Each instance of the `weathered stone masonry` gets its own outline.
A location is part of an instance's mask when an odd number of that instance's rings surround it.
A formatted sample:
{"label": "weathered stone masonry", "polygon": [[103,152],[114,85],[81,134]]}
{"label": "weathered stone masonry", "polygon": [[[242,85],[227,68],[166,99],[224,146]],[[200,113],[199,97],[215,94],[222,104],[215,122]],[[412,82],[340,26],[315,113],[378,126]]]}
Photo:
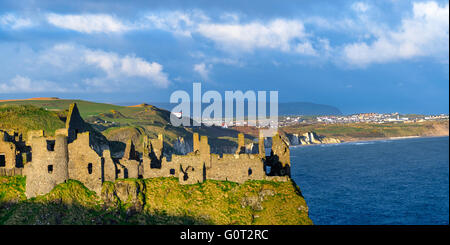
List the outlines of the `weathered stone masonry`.
{"label": "weathered stone masonry", "polygon": [[47,193],[57,185],[71,179],[80,181],[88,188],[100,194],[103,182],[124,178],[138,178],[177,177],[181,184],[193,184],[200,183],[208,179],[230,181],[242,183],[248,180],[264,180],[286,181],[290,175],[289,144],[277,134],[272,139],[272,148],[270,156],[265,156],[264,137],[260,136],[258,146],[259,152],[254,154],[245,153],[244,134],[238,134],[238,147],[235,154],[211,154],[211,149],[206,136],[193,135],[193,152],[182,155],[164,156],[164,140],[162,134],[156,139],[144,138],[142,153],[136,151],[136,147],[130,139],[127,143],[122,159],[112,158],[110,150],[102,143],[96,142],[99,136],[82,120],[76,104],[72,104],[70,108],[66,124],[66,128],[57,130],[54,137],[47,137],[42,130],[29,132],[26,143],[22,141],[21,136],[15,133],[9,134],[0,130],[0,175],[26,175],[26,194],[28,198]]}

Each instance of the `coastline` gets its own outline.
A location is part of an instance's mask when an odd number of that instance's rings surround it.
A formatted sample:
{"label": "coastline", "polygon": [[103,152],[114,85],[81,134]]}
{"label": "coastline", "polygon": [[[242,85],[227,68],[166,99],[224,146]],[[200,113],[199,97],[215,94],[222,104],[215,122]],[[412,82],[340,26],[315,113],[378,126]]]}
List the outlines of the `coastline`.
{"label": "coastline", "polygon": [[392,140],[412,139],[413,138],[432,138],[445,137],[449,137],[449,134],[445,134],[447,135],[440,135],[420,136],[408,136],[388,137],[375,138],[363,139],[356,139],[352,140],[342,141],[339,143],[334,143],[325,144],[323,143],[317,144],[301,145],[303,144],[295,145],[290,145],[290,147],[302,147],[306,146],[325,145],[336,145],[348,143],[367,142],[379,141]]}
{"label": "coastline", "polygon": [[[405,136],[389,137],[371,138],[363,139],[359,139],[344,141],[340,142],[342,143],[359,142],[377,141],[390,140],[398,140],[416,138],[428,138],[445,137],[449,137],[449,135],[447,134],[445,135],[432,135],[414,136]],[[340,143],[336,143],[339,144],[341,144]]]}

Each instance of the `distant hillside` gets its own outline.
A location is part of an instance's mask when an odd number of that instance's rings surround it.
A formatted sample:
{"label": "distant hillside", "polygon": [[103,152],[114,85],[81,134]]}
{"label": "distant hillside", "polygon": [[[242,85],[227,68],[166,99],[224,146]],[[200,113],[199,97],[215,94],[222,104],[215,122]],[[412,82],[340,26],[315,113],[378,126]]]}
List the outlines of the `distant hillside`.
{"label": "distant hillside", "polygon": [[[306,102],[284,102],[278,104],[278,113],[280,116],[293,115],[320,116],[318,115],[342,115],[342,112],[337,108],[333,106]],[[170,111],[177,105],[175,104],[168,103],[164,102],[152,102],[151,104],[160,108]],[[136,103],[120,103],[123,105],[134,107],[138,107],[143,105],[133,105]],[[270,103],[266,105],[267,114],[269,114]],[[223,102],[222,107],[224,113],[225,110],[225,105]],[[204,108],[209,105],[203,105],[203,109]],[[247,108],[245,112],[247,113]],[[245,116],[248,116],[246,113]]]}

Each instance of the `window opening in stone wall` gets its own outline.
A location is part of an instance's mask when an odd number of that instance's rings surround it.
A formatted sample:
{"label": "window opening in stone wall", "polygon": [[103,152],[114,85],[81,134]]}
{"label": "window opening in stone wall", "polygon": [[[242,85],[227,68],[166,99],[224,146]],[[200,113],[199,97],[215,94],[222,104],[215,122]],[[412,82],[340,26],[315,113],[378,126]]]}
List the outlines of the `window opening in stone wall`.
{"label": "window opening in stone wall", "polygon": [[55,147],[55,141],[53,140],[49,140],[45,141],[47,142],[47,150],[50,151],[54,151]]}
{"label": "window opening in stone wall", "polygon": [[88,167],[88,173],[91,174],[92,174],[92,163],[89,163],[87,169]]}
{"label": "window opening in stone wall", "polygon": [[5,154],[0,153],[0,167],[5,167],[6,165],[6,158]]}
{"label": "window opening in stone wall", "polygon": [[53,165],[48,165],[48,173],[51,174],[52,174],[53,170]]}

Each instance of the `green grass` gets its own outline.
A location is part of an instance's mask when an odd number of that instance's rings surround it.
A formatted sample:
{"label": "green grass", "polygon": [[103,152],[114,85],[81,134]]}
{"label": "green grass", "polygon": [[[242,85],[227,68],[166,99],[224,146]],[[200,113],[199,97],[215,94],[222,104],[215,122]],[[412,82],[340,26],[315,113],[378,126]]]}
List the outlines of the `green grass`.
{"label": "green grass", "polygon": [[38,130],[42,129],[50,135],[52,135],[56,129],[64,128],[65,126],[64,122],[60,119],[57,113],[40,108],[28,105],[0,105],[0,129],[7,130],[14,130],[23,133],[25,136],[28,131],[33,130]]}
{"label": "green grass", "polygon": [[131,108],[114,105],[108,104],[91,102],[87,101],[79,100],[24,100],[22,101],[18,101],[0,102],[0,105],[12,104],[17,105],[30,105],[43,108],[49,110],[67,110],[72,103],[77,103],[81,116],[85,118],[109,111],[115,109],[115,110],[119,109],[129,111],[133,111],[139,108]]}
{"label": "green grass", "polygon": [[180,185],[177,178],[158,178],[141,180],[135,179],[118,180],[114,183],[105,181],[100,197],[77,181],[70,180],[57,186],[48,194],[27,200],[24,196],[25,184],[25,177],[0,177],[0,220],[0,224],[241,224],[245,225],[292,224],[312,224],[306,211],[307,206],[296,185],[292,182],[249,181],[243,184],[225,181],[217,181],[209,180],[203,183],[191,185]]}

